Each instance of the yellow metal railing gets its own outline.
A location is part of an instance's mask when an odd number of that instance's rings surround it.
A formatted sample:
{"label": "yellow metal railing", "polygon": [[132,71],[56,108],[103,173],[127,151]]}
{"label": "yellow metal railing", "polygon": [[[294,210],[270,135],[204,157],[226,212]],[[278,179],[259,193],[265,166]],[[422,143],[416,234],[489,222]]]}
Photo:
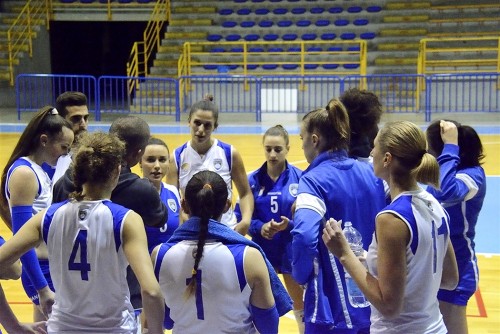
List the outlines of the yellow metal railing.
{"label": "yellow metal railing", "polygon": [[[157,0],[150,18],[143,33],[143,40],[134,43],[127,64],[127,77],[136,77],[147,76],[149,68],[148,64],[154,51],[158,49],[161,44],[163,28],[165,24],[170,18],[170,0]],[[139,87],[139,80],[129,80],[128,87],[128,91],[129,95]]]}
{"label": "yellow metal railing", "polygon": [[49,25],[51,13],[51,4],[50,0],[28,0],[17,17],[11,25],[7,32],[8,57],[9,65],[10,85],[13,86],[15,81],[14,72],[14,67],[17,58],[20,52],[27,52],[31,58],[33,54],[33,39],[35,32],[34,26],[44,23],[46,24],[47,29],[49,29]]}

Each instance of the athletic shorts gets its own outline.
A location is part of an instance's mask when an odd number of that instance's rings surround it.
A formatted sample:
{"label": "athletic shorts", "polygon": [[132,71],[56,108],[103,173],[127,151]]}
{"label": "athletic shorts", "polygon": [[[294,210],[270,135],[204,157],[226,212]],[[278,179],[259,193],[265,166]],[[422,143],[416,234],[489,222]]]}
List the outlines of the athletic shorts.
{"label": "athletic shorts", "polygon": [[462,272],[460,274],[459,282],[456,289],[451,291],[447,290],[440,289],[438,292],[438,300],[461,306],[466,306],[469,300],[477,289],[478,284],[477,277],[471,265],[470,268],[468,268]]}
{"label": "athletic shorts", "polygon": [[368,334],[370,333],[370,329],[369,327],[357,329],[347,329],[331,328],[334,326],[326,325],[322,325],[305,322],[305,332],[311,334]]}
{"label": "athletic shorts", "polygon": [[[23,287],[27,295],[35,305],[39,305],[39,298],[38,293],[25,270],[23,270],[21,275],[21,279]],[[55,291],[53,285],[50,274],[49,268],[49,264],[48,260],[40,260],[39,258],[39,263],[43,274],[48,283],[49,287],[53,292]]]}

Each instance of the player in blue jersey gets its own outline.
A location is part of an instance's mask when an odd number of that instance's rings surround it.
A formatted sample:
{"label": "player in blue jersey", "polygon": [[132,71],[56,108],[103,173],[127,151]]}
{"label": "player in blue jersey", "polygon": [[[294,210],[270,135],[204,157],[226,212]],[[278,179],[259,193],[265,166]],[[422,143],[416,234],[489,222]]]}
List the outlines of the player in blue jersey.
{"label": "player in blue jersey", "polygon": [[[38,111],[30,121],[21,135],[3,171],[1,182],[0,203],[2,210],[2,218],[15,234],[33,215],[49,206],[52,201],[52,183],[50,178],[41,166],[45,163],[54,166],[60,156],[68,153],[74,138],[71,124],[58,114],[57,110],[50,106],[46,106]],[[41,312],[46,312],[53,298],[49,268],[47,260],[47,251],[43,244],[34,248],[21,257],[23,272],[21,277],[25,291],[34,304],[33,316],[35,321],[45,320],[46,316]],[[46,310],[41,311],[39,305]]]}
{"label": "player in blue jersey", "polygon": [[323,232],[323,241],[353,278],[372,306],[370,334],[408,333],[437,334],[454,333],[447,330],[443,321],[436,296],[439,288],[452,289],[456,286],[458,279],[458,272],[452,245],[449,238],[448,216],[445,210],[432,195],[420,188],[417,182],[439,187],[439,168],[434,157],[426,151],[426,142],[424,133],[413,123],[405,121],[387,123],[380,131],[375,139],[372,154],[375,174],[386,181],[390,187],[392,202],[377,215],[375,235],[368,251],[367,260],[368,270],[359,260],[349,246],[340,225],[333,219],[328,220]]}
{"label": "player in blue jersey", "polygon": [[477,289],[479,275],[474,240],[477,221],[486,193],[486,176],[481,164],[484,158],[482,144],[478,135],[472,127],[460,124],[452,121],[439,120],[430,124],[427,130],[427,137],[429,145],[429,152],[436,157],[440,167],[440,191],[429,187],[428,191],[443,205],[450,216],[450,237],[456,254],[460,277],[459,284],[454,291],[440,290],[438,296],[441,311],[449,333],[463,334],[468,332],[466,313],[467,302]]}
{"label": "player in blue jersey", "polygon": [[195,173],[204,170],[210,170],[218,173],[226,182],[228,189],[228,198],[232,201],[232,184],[234,183],[238,192],[242,219],[237,223],[232,204],[223,216],[222,222],[243,235],[247,233],[250,223],[253,210],[253,199],[242,158],[239,152],[231,145],[220,141],[212,137],[212,132],[218,128],[218,108],[213,101],[213,95],[208,95],[201,101],[197,102],[191,106],[188,119],[191,135],[190,141],[175,149],[172,160],[172,165],[169,172],[168,183],[178,185],[181,197],[188,182]]}
{"label": "player in blue jersey", "polygon": [[98,132],[81,138],[79,151],[74,157],[73,166],[74,182],[76,191],[71,194],[69,200],[52,205],[31,218],[22,229],[0,248],[0,266],[9,265],[28,249],[43,241],[47,248],[51,274],[56,292],[55,300],[47,324],[48,333],[119,333],[136,334],[137,326],[126,279],[126,269],[129,263],[141,286],[143,305],[149,326],[149,333],[162,334],[164,302],[150,262],[143,222],[137,213],[110,201],[111,194],[118,182],[125,145],[117,136]]}
{"label": "player in blue jersey", "polygon": [[168,147],[164,141],[153,137],[149,139],[140,162],[140,166],[144,177],[148,178],[158,191],[162,200],[165,204],[168,210],[168,219],[163,226],[159,228],[146,226],[146,233],[148,240],[148,248],[151,252],[154,247],[167,241],[179,225],[180,202],[179,193],[176,187],[162,181],[168,173],[169,167],[169,158],[170,156]]}
{"label": "player in blue jersey", "polygon": [[213,334],[218,333],[278,333],[279,316],[291,310],[290,299],[271,266],[265,262],[265,256],[257,245],[220,222],[220,218],[229,205],[227,185],[221,176],[211,171],[202,171],[195,174],[187,184],[182,204],[184,210],[190,218],[178,228],[170,240],[154,249],[152,256],[155,267],[155,272],[163,293],[169,317],[165,323],[167,329],[173,328],[173,332],[182,334],[199,333]]}
{"label": "player in blue jersey", "polygon": [[[293,225],[291,219],[292,214],[291,209],[297,195],[298,184],[302,171],[296,167],[289,164],[286,158],[290,148],[288,133],[280,124],[268,129],[263,136],[263,143],[266,161],[259,169],[250,173],[248,178],[254,199],[254,210],[249,230],[252,240],[262,248],[266,256],[277,272],[283,274],[284,282],[289,293],[292,298],[295,317],[301,334],[304,330],[303,317],[303,289],[291,278],[291,236],[290,231]],[[238,203],[235,212],[238,220],[242,219]]]}
{"label": "player in blue jersey", "polygon": [[331,256],[321,239],[321,235],[325,221],[331,218],[352,222],[362,235],[364,248],[368,249],[374,230],[375,215],[385,206],[385,195],[382,181],[375,176],[370,165],[348,157],[350,131],[347,111],[339,100],[332,100],[326,108],[314,110],[305,115],[302,121],[300,135],[305,156],[310,165],[303,173],[300,179],[294,219],[292,250],[293,254],[292,275],[299,284],[307,284],[304,297],[305,333],[361,333],[368,332],[370,324],[370,307],[356,308],[350,304],[347,298],[343,266]]}

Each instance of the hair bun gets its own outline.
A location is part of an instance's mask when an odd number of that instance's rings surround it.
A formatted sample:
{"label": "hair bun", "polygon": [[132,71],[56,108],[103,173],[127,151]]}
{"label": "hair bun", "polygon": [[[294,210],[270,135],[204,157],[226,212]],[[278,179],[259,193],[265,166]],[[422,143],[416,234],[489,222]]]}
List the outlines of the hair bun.
{"label": "hair bun", "polygon": [[205,95],[203,99],[203,100],[213,102],[214,98],[215,97],[211,94],[205,94]]}

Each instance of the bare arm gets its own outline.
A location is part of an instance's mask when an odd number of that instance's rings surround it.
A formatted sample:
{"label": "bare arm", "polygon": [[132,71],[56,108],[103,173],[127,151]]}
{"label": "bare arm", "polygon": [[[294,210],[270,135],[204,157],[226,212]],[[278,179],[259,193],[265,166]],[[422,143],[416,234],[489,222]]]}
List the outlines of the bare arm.
{"label": "bare arm", "polygon": [[155,277],[153,268],[147,248],[147,241],[143,223],[141,218],[136,212],[130,212],[125,220],[123,230],[123,249],[129,263],[136,276],[141,287],[141,291],[144,313],[146,316],[149,332],[155,334],[163,334],[164,301],[160,291],[159,285]]}
{"label": "bare arm", "polygon": [[406,279],[406,246],[410,237],[410,233],[407,227],[401,220],[390,214],[382,214],[377,217],[376,228],[378,247],[378,279],[371,275],[350,248],[339,225],[335,222],[331,224],[326,224],[323,235],[323,240],[329,249],[339,260],[356,282],[366,297],[378,311],[388,318],[397,317],[402,310]]}
{"label": "bare arm", "polygon": [[169,165],[169,170],[166,178],[166,182],[169,184],[173,185],[178,188],[179,188],[179,182],[177,166],[175,162],[175,159],[173,151],[170,156]]}
{"label": "bare arm", "polygon": [[441,284],[440,288],[448,290],[454,290],[458,284],[459,278],[458,268],[455,255],[454,249],[451,242],[448,240],[447,250],[444,258]]}
{"label": "bare arm", "polygon": [[262,256],[258,250],[249,246],[244,259],[244,265],[245,275],[252,290],[250,298],[250,303],[255,306],[262,309],[267,309],[271,307],[275,304],[274,298],[272,294],[269,275],[266,265]]}
{"label": "bare arm", "polygon": [[241,221],[236,226],[234,230],[243,235],[246,235],[248,231],[254,210],[254,200],[252,192],[249,185],[248,179],[241,156],[237,150],[233,147],[232,157],[233,161],[233,164],[231,172],[231,178],[235,185],[238,192],[241,215]]}

